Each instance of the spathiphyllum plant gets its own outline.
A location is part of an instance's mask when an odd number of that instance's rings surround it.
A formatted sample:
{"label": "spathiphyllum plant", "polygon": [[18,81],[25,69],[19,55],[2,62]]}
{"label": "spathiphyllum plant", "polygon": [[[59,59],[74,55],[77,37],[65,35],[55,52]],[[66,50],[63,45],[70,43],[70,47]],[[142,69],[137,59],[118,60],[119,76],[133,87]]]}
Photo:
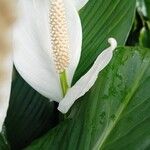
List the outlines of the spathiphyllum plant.
{"label": "spathiphyllum plant", "polygon": [[[149,27],[150,23],[150,5],[149,0],[0,0],[0,132],[0,150],[150,150],[150,144],[150,52],[149,48],[150,35],[150,31]],[[12,14],[17,14],[14,19]]]}
{"label": "spathiphyllum plant", "polygon": [[113,55],[113,51],[117,45],[116,39],[112,38],[109,39],[110,47],[103,52],[103,53],[99,55],[94,64],[88,72],[79,79],[75,85],[71,86],[72,80],[80,58],[82,45],[82,27],[80,19],[78,12],[84,5],[88,1],[79,1],[63,0],[45,0],[44,2],[40,0],[33,0],[29,1],[23,0],[19,2],[18,6],[21,11],[21,16],[22,16],[16,25],[13,34],[14,42],[14,63],[17,69],[23,78],[36,90],[43,95],[51,100],[60,103],[58,108],[62,113],[66,113],[72,105],[77,99],[85,94],[92,86],[95,82],[97,78],[99,72],[109,63]]}

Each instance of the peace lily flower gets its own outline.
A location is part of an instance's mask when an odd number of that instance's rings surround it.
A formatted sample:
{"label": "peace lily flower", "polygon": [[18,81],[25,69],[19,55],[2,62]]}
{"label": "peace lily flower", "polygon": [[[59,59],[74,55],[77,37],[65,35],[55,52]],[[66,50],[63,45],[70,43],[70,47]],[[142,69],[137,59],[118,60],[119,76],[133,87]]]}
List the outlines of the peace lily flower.
{"label": "peace lily flower", "polygon": [[78,98],[82,96],[92,87],[95,82],[100,71],[109,63],[113,55],[113,51],[117,45],[116,39],[112,38],[109,39],[110,47],[105,50],[100,54],[91,68],[86,74],[79,79],[75,85],[71,87],[73,76],[79,62],[81,52],[82,42],[82,31],[81,22],[79,17],[78,12],[87,2],[89,0],[20,0],[18,5],[18,9],[20,9],[20,18],[18,22],[15,26],[13,33],[14,52],[14,63],[18,71],[23,78],[37,91],[52,101],[55,101],[59,103],[59,107],[58,108],[62,113],[66,113],[73,104]]}

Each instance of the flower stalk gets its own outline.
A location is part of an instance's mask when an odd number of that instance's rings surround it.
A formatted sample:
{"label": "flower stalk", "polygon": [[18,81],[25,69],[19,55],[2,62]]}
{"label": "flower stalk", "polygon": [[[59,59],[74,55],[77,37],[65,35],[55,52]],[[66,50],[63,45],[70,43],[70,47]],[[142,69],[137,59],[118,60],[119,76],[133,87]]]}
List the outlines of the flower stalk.
{"label": "flower stalk", "polygon": [[69,85],[68,84],[66,71],[64,71],[61,73],[60,73],[59,77],[60,75],[60,80],[62,91],[63,96],[64,98],[69,88]]}

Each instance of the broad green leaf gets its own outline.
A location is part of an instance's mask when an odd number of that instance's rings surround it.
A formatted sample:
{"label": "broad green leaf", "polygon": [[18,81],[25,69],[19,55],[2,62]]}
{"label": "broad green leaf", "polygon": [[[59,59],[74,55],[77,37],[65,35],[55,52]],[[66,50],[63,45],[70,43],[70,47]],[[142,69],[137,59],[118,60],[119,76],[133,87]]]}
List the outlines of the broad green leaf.
{"label": "broad green leaf", "polygon": [[[9,142],[11,145],[11,149],[13,150],[17,150],[27,145],[34,139],[39,136],[40,136],[50,129],[56,124],[57,118],[57,114],[55,111],[55,104],[50,102],[35,91],[17,74],[15,74],[15,78],[12,87],[11,98],[8,111],[7,113],[7,117],[5,121],[7,137]],[[55,112],[55,116],[53,115]]]}
{"label": "broad green leaf", "polygon": [[[90,0],[84,9],[81,10],[80,14],[82,22],[83,28],[83,50],[81,60],[76,73],[74,80],[74,82],[84,74],[89,68],[102,50],[108,46],[107,39],[112,36],[115,37],[120,45],[124,44],[125,41],[129,33],[133,21],[135,6],[135,0]],[[51,117],[53,111],[52,104],[48,104],[48,101],[32,89],[25,81],[21,79],[21,77],[17,75],[12,88],[12,92],[8,114],[6,121],[7,135],[13,149],[16,150],[23,147],[42,134],[48,129],[52,128],[53,117],[57,118],[56,112],[52,118]]]}
{"label": "broad green leaf", "polygon": [[10,148],[8,144],[4,138],[4,137],[1,133],[0,135],[0,150],[10,150]]}
{"label": "broad green leaf", "polygon": [[44,136],[34,142],[27,148],[24,150],[60,150],[58,149],[65,150],[148,150],[150,147],[150,91],[149,93],[150,85],[150,53],[149,49],[137,48],[118,48],[116,51],[112,61],[100,74],[98,79],[96,83],[90,91],[83,97],[77,102],[78,110],[72,109],[71,115],[63,122]]}
{"label": "broad green leaf", "polygon": [[94,61],[97,57],[108,45],[107,41],[109,37],[114,37],[116,38],[119,45],[123,45],[125,42],[131,28],[133,22],[133,18],[135,9],[135,0],[91,0],[85,8],[81,10],[81,18],[83,26],[83,47],[82,54],[78,68],[74,77],[74,82],[78,80],[90,67],[93,63]]}

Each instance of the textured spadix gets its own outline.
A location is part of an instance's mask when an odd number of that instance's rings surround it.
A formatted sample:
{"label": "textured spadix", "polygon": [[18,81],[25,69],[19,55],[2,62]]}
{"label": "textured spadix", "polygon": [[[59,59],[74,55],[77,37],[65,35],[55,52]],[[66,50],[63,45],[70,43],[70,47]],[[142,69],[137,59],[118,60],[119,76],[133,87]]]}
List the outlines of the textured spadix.
{"label": "textured spadix", "polygon": [[49,13],[50,21],[50,32],[52,43],[53,55],[57,71],[59,72],[57,73],[62,73],[69,65],[69,40],[68,31],[67,22],[64,3],[63,4],[63,0],[54,0],[51,2],[50,15]]}

